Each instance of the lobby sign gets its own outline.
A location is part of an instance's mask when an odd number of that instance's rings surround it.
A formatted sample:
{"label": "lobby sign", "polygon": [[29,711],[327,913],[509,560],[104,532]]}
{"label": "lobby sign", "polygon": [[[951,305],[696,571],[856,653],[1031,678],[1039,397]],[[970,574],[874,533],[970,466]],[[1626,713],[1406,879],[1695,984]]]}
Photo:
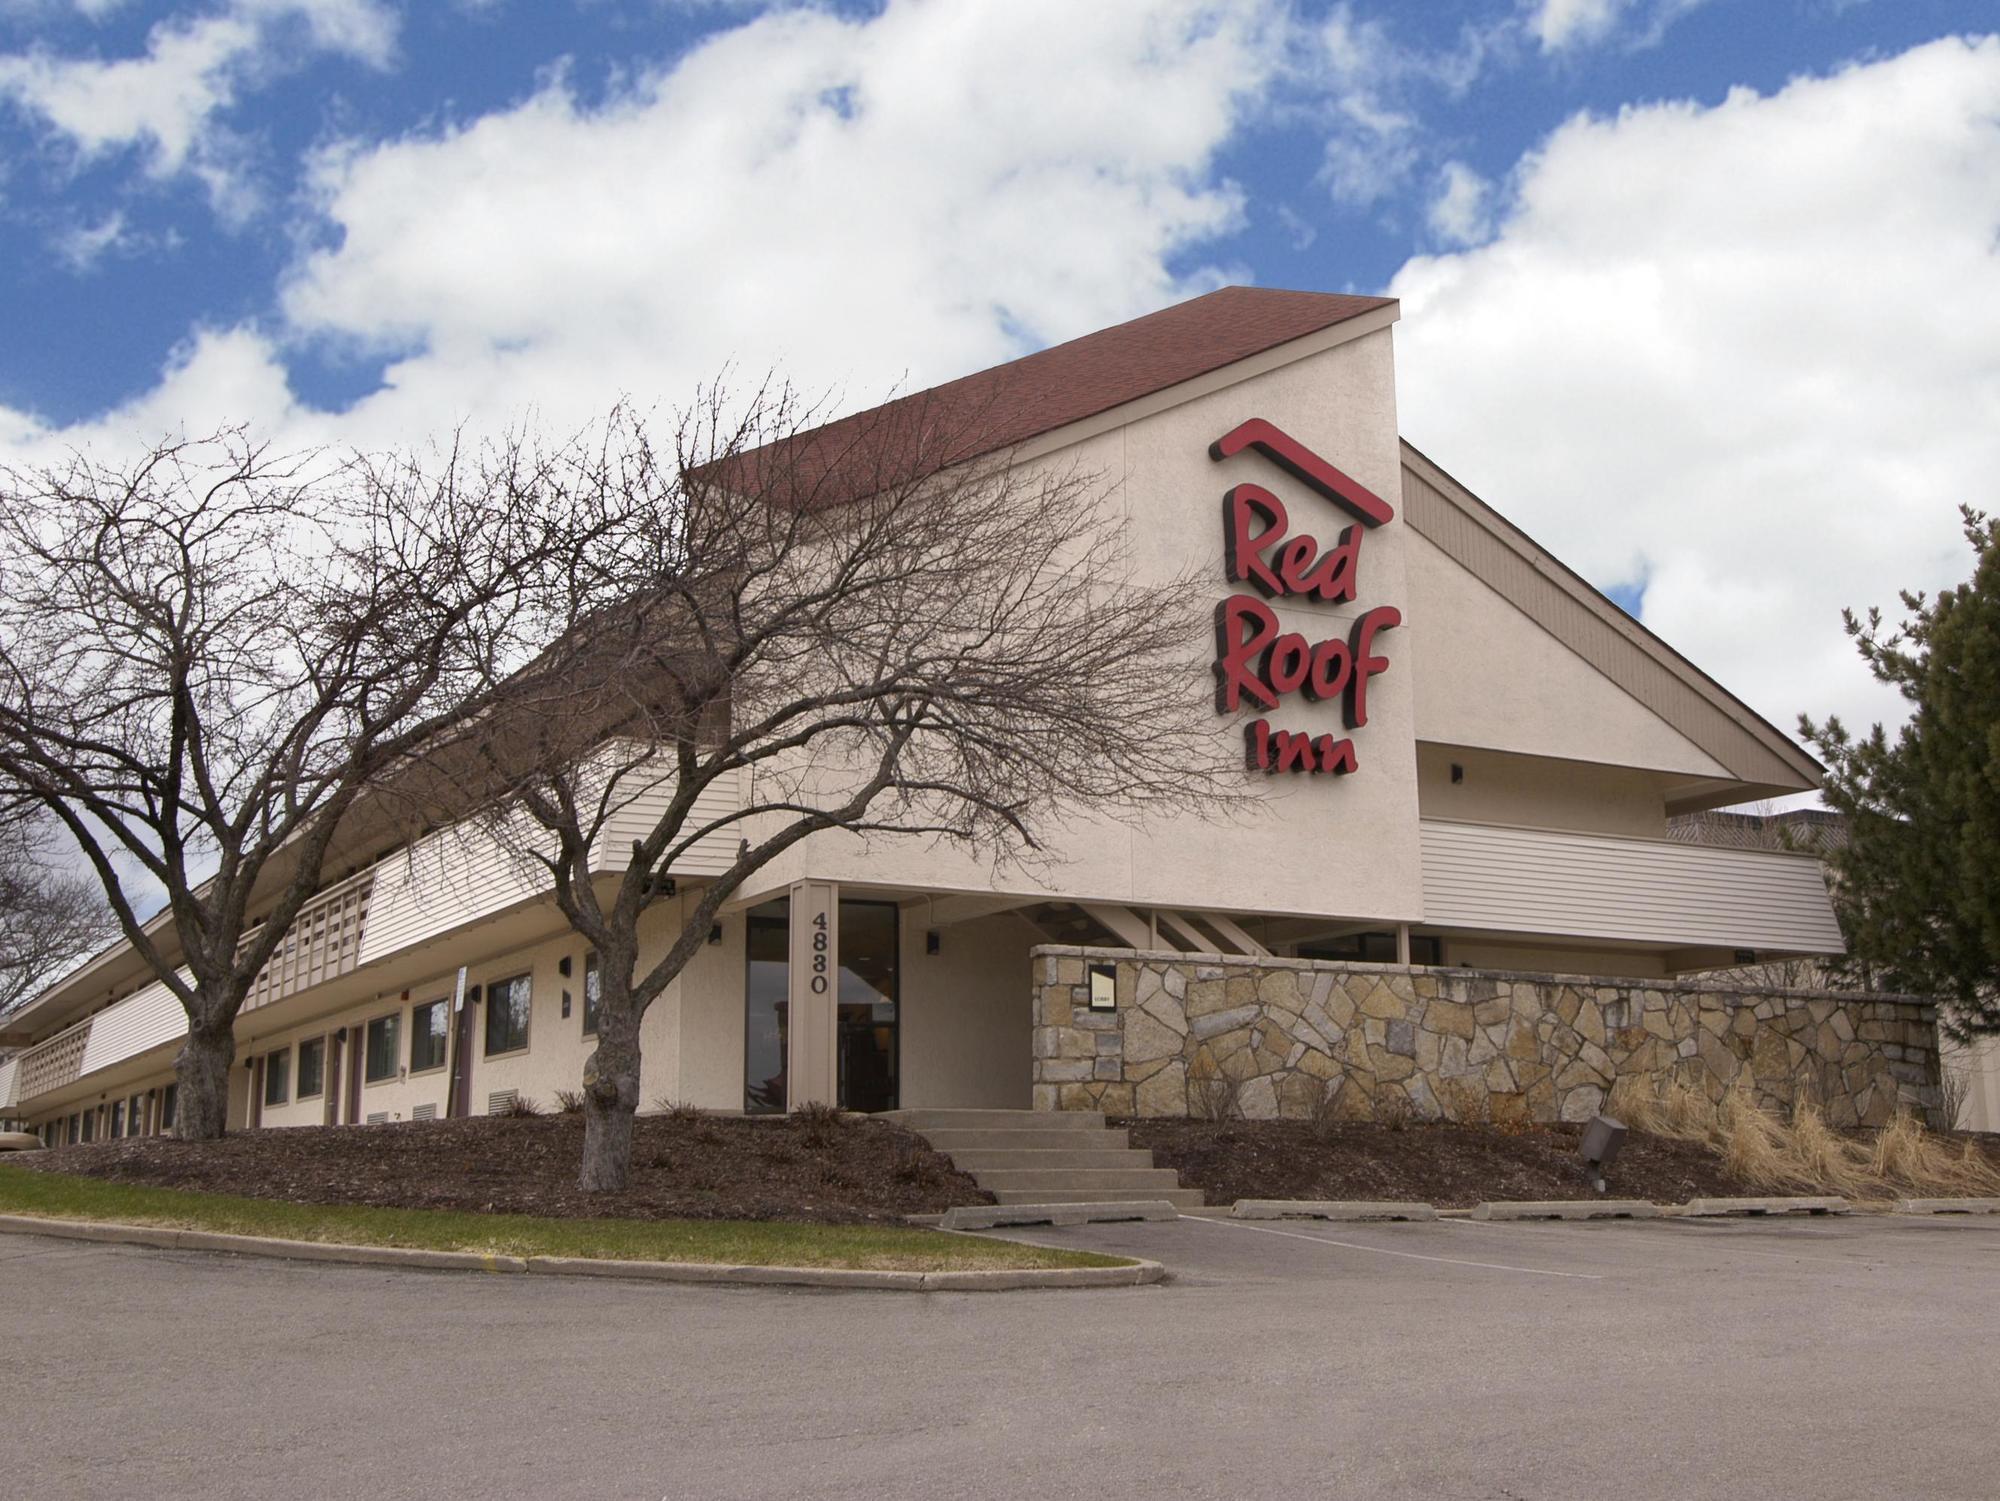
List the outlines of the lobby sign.
{"label": "lobby sign", "polygon": [[[1303,633],[1284,631],[1270,600],[1289,598],[1339,604],[1356,601],[1365,533],[1394,519],[1390,504],[1266,420],[1252,418],[1210,445],[1210,458],[1218,463],[1252,449],[1354,519],[1327,550],[1313,533],[1294,527],[1294,517],[1276,494],[1257,483],[1239,483],[1225,493],[1222,508],[1225,572],[1231,584],[1247,584],[1253,592],[1235,592],[1215,609],[1217,711],[1228,715],[1244,707],[1274,711],[1295,692],[1312,701],[1340,700],[1344,725],[1350,732],[1368,723],[1368,683],[1390,665],[1375,649],[1379,634],[1402,623],[1394,606],[1374,606],[1356,617],[1346,635],[1312,642]],[[1353,739],[1286,730],[1259,716],[1245,727],[1245,764],[1254,771],[1344,775],[1358,768]]]}

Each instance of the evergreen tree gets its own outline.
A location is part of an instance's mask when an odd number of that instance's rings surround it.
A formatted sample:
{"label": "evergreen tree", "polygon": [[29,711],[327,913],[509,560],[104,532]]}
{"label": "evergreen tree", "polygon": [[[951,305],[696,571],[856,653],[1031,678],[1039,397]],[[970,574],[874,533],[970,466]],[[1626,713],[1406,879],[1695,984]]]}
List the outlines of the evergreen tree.
{"label": "evergreen tree", "polygon": [[1885,635],[1880,610],[1846,614],[1846,628],[1877,679],[1895,687],[1912,706],[1908,722],[1892,737],[1878,724],[1864,738],[1853,738],[1837,718],[1800,720],[1802,732],[1828,764],[1824,799],[1849,821],[1850,845],[1833,855],[1836,906],[1848,940],[1850,969],[1870,987],[1927,996],[1939,1002],[1941,1030],[1957,1041],[2000,1031],[2000,734],[2000,522],[1964,507],[1965,532],[1978,557],[1970,581],[1930,598],[1904,591],[1906,618],[1898,630]]}

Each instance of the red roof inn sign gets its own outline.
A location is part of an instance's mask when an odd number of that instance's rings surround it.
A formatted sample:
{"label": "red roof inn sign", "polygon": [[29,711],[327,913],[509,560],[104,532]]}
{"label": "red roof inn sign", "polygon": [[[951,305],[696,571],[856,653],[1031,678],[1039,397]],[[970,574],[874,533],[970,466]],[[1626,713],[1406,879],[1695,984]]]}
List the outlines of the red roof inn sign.
{"label": "red roof inn sign", "polygon": [[[1333,548],[1324,552],[1315,536],[1295,530],[1285,505],[1269,490],[1250,482],[1228,489],[1223,504],[1226,573],[1232,584],[1248,583],[1257,593],[1235,592],[1215,608],[1217,712],[1230,713],[1244,706],[1272,710],[1294,692],[1316,702],[1340,698],[1345,726],[1351,731],[1366,725],[1368,682],[1390,665],[1374,651],[1377,634],[1402,623],[1394,606],[1375,606],[1356,617],[1346,637],[1311,642],[1301,633],[1283,631],[1269,599],[1291,598],[1350,604],[1356,597],[1364,532],[1393,520],[1395,512],[1387,502],[1270,423],[1253,418],[1210,445],[1210,458],[1219,462],[1252,448],[1352,517]],[[1357,765],[1352,739],[1277,729],[1260,716],[1245,727],[1246,763],[1253,771],[1339,774],[1353,772]]]}

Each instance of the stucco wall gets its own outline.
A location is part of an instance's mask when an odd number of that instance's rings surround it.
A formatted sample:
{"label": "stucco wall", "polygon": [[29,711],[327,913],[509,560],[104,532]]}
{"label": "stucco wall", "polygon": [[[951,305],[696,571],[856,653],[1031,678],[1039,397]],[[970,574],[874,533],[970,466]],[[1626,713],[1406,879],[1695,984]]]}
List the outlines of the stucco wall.
{"label": "stucco wall", "polygon": [[[1169,1116],[1202,1112],[1203,1097],[1221,1092],[1248,1117],[1308,1116],[1329,1089],[1336,1114],[1357,1119],[1405,1109],[1425,1118],[1574,1121],[1596,1114],[1619,1077],[1667,1074],[1698,1086],[1717,1099],[1740,1082],[1767,1105],[1784,1107],[1805,1091],[1839,1124],[1886,1122],[1901,1103],[1925,1112],[1937,1105],[1935,1010],[1905,999],[1819,992],[1728,990],[1698,984],[1448,969],[1433,969],[1040,946],[1033,951],[1035,1108]],[[1089,1011],[1088,965],[1115,965],[1116,1007]]]}
{"label": "stucco wall", "polygon": [[1018,981],[1038,934],[1023,920],[1008,914],[960,923],[941,931],[939,955],[925,954],[925,908],[918,904],[904,913],[903,936],[901,1102],[905,1108],[930,1106],[1024,1109],[1030,1106],[1032,1063],[1029,1043],[1030,1008]]}

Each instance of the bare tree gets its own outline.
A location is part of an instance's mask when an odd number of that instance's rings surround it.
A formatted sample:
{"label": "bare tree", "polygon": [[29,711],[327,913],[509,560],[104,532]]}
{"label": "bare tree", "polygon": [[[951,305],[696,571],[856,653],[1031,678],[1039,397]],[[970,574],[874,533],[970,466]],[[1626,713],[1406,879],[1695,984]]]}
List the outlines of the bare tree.
{"label": "bare tree", "polygon": [[62,465],[0,474],[0,797],[38,811],[66,833],[104,893],[121,933],[188,1012],[188,1035],[177,1060],[180,1136],[212,1139],[225,1131],[234,1020],[251,985],[323,878],[323,868],[365,789],[437,737],[490,683],[508,638],[510,554],[533,559],[535,541],[511,536],[507,494],[461,488],[459,454],[332,462],[319,455],[279,456],[234,430],[201,440],[168,442],[128,464],[75,455]]}
{"label": "bare tree", "polygon": [[[534,466],[551,529],[594,539],[557,581],[549,651],[511,685],[504,729],[490,719],[478,739],[494,819],[545,872],[564,917],[599,956],[597,1045],[584,1070],[586,1133],[580,1183],[587,1190],[621,1190],[628,1182],[644,1014],[705,942],[720,909],[751,875],[812,834],[833,830],[945,841],[998,858],[1033,859],[1048,830],[1081,804],[1128,813],[1216,804],[1231,757],[1221,748],[1201,661],[1210,601],[1188,578],[1137,580],[1124,526],[1093,476],[980,457],[975,421],[918,397],[823,428],[787,394],[767,391],[737,408],[713,388],[661,438],[631,411],[619,411],[598,435]],[[689,890],[663,954],[641,963],[640,921],[666,894],[665,874],[702,842],[721,847],[727,868]],[[725,804],[707,795],[748,771],[746,794]],[[604,862],[614,819],[640,831]]]}
{"label": "bare tree", "polygon": [[0,822],[0,1021],[67,968],[112,938],[117,925],[97,881],[90,874],[61,868],[39,841],[29,819]]}

